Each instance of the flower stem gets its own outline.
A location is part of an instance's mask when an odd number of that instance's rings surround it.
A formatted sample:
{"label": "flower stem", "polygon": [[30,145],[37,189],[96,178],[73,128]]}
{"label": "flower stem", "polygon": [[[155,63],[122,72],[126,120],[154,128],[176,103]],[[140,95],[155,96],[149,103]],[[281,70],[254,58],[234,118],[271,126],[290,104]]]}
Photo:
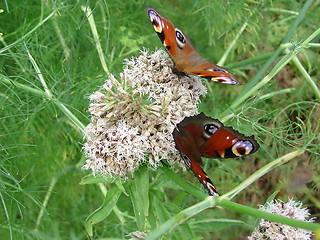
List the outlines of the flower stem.
{"label": "flower stem", "polygon": [[91,8],[88,6],[81,6],[82,11],[85,13],[89,23],[94,39],[95,45],[96,43],[96,47],[100,60],[101,64],[103,68],[103,69],[108,76],[109,72],[107,65],[106,64],[106,63],[103,52],[100,42],[99,34],[98,33]]}
{"label": "flower stem", "polygon": [[242,205],[228,200],[222,197],[214,197],[210,196],[204,200],[182,211],[176,215],[171,218],[149,234],[144,240],[149,240],[158,239],[163,234],[171,230],[193,216],[207,209],[215,207],[223,207],[229,209],[249,215],[284,224],[294,227],[301,228],[312,231],[320,230],[320,224],[301,221],[282,216],[276,215],[269,213],[253,208]]}
{"label": "flower stem", "polygon": [[230,201],[221,197],[217,204],[217,206],[221,206],[230,209],[243,213],[260,218],[267,220],[284,224],[288,225],[293,227],[307,229],[305,230],[315,231],[320,229],[320,224],[316,223],[312,223],[298,220],[286,217],[273,214],[249,207]]}
{"label": "flower stem", "polygon": [[305,152],[302,150],[298,150],[293,152],[292,152],[274,160],[258,170],[244,181],[236,187],[227,193],[222,196],[222,197],[227,199],[231,199],[241,191],[258,179],[262,176],[269,172],[273,169],[289,161],[299,155],[303,154]]}
{"label": "flower stem", "polygon": [[56,104],[59,109],[74,123],[82,133],[85,127],[81,121],[61,102],[53,97],[48,95],[46,92],[33,88],[17,82],[13,81],[5,76],[0,74],[0,81],[8,85],[10,85],[26,91],[36,95],[39,97],[41,97],[46,98],[50,100],[55,104]]}

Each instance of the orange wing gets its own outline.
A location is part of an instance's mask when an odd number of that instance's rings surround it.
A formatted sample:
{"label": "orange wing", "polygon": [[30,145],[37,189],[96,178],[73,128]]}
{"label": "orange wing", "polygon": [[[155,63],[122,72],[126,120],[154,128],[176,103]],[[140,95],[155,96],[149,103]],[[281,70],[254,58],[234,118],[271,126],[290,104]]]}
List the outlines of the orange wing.
{"label": "orange wing", "polygon": [[[184,130],[178,127],[174,130],[173,134],[176,145],[176,147],[179,151],[186,165],[191,169],[194,174],[207,190],[209,195],[217,197],[219,195],[215,187],[210,179],[201,166],[202,162],[201,161],[201,157],[197,143],[195,141],[197,137],[203,131],[197,127],[197,125],[188,124]],[[190,132],[191,128],[195,131]]]}
{"label": "orange wing", "polygon": [[194,74],[207,79],[227,84],[234,85],[238,85],[240,84],[235,78],[228,70],[224,68],[214,64],[202,58],[192,44],[189,38],[184,35],[183,32],[173,25],[171,21],[165,17],[159,14],[155,9],[151,7],[147,7],[148,16],[152,24],[162,43],[163,44],[173,60],[177,69],[182,72],[190,74]]}

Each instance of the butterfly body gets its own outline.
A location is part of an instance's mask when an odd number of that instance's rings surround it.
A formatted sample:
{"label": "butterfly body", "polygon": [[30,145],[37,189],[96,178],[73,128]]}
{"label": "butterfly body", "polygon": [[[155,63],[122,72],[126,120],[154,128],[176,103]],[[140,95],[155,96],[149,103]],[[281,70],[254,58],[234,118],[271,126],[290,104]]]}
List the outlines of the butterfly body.
{"label": "butterfly body", "polygon": [[248,137],[229,127],[224,126],[219,120],[208,117],[202,113],[191,117],[187,117],[177,125],[173,132],[173,136],[175,141],[176,147],[179,150],[182,157],[188,167],[193,171],[195,175],[208,191],[209,194],[213,196],[219,196],[219,195],[210,179],[201,167],[202,163],[201,157],[212,158],[229,158],[238,157],[251,154],[258,150],[259,146],[253,136]]}
{"label": "butterfly body", "polygon": [[174,26],[170,20],[163,16],[158,13],[155,9],[151,7],[147,7],[148,16],[152,24],[162,43],[165,47],[175,64],[176,69],[182,72],[190,74],[194,74],[204,78],[223,83],[227,84],[236,85],[240,84],[230,72],[226,69],[202,58],[195,48],[192,44],[189,38],[184,35],[181,30]]}

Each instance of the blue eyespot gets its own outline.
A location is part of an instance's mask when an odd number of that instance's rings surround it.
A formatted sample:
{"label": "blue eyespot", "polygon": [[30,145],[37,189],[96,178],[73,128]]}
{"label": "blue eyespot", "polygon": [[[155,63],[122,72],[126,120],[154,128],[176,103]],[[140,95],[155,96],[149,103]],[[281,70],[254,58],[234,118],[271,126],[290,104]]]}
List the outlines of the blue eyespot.
{"label": "blue eyespot", "polygon": [[176,30],[176,37],[181,43],[185,43],[186,41],[183,35],[180,31]]}

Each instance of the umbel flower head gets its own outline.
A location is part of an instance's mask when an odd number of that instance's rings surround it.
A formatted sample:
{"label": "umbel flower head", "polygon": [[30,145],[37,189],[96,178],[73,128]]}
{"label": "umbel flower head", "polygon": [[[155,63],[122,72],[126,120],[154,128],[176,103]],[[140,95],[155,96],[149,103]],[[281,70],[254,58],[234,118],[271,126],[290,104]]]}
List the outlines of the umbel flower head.
{"label": "umbel flower head", "polygon": [[94,92],[89,98],[91,102],[88,110],[92,115],[90,124],[86,127],[85,132],[87,140],[83,147],[87,160],[83,168],[92,170],[94,174],[99,173],[106,175],[123,177],[137,169],[141,163],[146,162],[151,168],[157,168],[160,164],[161,159],[167,159],[172,166],[176,161],[184,169],[184,165],[174,147],[172,132],[176,124],[180,122],[184,117],[196,114],[200,96],[207,92],[198,77],[178,74],[174,73],[173,62],[164,51],[160,50],[150,54],[144,49],[139,56],[126,60],[123,72],[118,80],[111,74],[98,91]]}
{"label": "umbel flower head", "polygon": [[[307,240],[312,239],[313,233],[310,231],[274,222],[271,222],[267,220],[261,219],[259,226],[251,235],[248,240],[285,240]],[[292,199],[288,199],[286,203],[280,200],[274,200],[264,206],[260,204],[259,208],[260,210],[274,214],[288,217],[294,219],[309,222],[314,222],[315,218],[310,218],[310,214],[307,208],[302,208],[302,202],[296,202]]]}

